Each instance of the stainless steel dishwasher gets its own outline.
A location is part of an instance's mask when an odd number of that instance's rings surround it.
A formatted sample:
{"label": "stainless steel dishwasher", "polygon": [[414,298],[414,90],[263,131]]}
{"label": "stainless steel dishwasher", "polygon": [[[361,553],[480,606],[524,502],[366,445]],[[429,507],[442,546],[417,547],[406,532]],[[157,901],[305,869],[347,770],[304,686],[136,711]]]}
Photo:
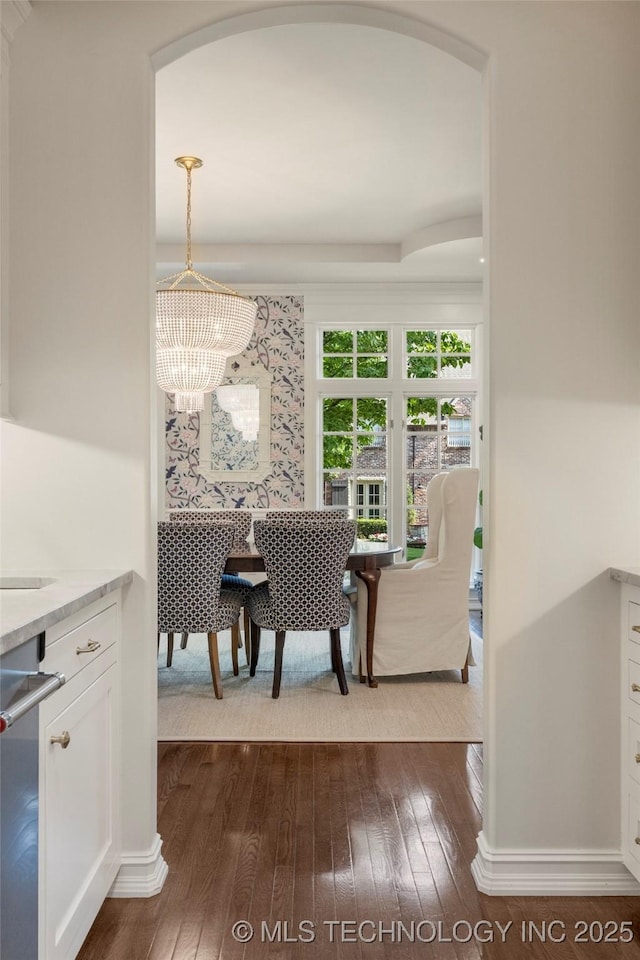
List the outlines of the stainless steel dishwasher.
{"label": "stainless steel dishwasher", "polygon": [[39,783],[38,704],[65,683],[63,674],[45,674],[37,671],[44,652],[44,633],[24,643],[0,657],[0,957],[4,960],[35,960],[38,956],[38,791]]}

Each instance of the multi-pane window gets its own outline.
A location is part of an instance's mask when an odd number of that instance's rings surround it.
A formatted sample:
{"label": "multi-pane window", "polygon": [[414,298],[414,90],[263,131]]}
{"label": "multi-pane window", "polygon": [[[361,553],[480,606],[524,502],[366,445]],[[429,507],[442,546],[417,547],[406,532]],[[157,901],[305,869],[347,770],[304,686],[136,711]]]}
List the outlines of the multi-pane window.
{"label": "multi-pane window", "polygon": [[323,333],[322,373],[324,378],[386,378],[388,374],[388,332],[384,330],[364,330],[356,331],[328,330]]}
{"label": "multi-pane window", "polygon": [[448,422],[447,443],[449,447],[471,447],[471,416],[455,415],[450,417]]}
{"label": "multi-pane window", "polygon": [[384,503],[384,481],[356,482],[356,495],[355,500],[357,517],[372,519],[382,517],[382,510]]}
{"label": "multi-pane window", "polygon": [[418,555],[428,537],[427,485],[437,473],[476,462],[475,439],[477,435],[475,406],[477,391],[476,327],[453,329],[435,324],[427,328],[405,327],[391,321],[386,329],[363,329],[357,325],[322,329],[318,338],[321,453],[321,501],[327,509],[348,507],[350,515],[359,520],[359,536],[385,539],[406,549],[409,560]]}
{"label": "multi-pane window", "polygon": [[323,476],[323,504],[328,507],[352,506],[356,516],[368,518],[376,517],[381,518],[386,515],[386,500],[388,452],[387,447],[387,399],[377,397],[324,397],[322,401]]}
{"label": "multi-pane window", "polygon": [[[427,492],[428,482],[438,473],[460,466],[471,465],[470,433],[473,398],[468,396],[460,397],[443,397],[422,395],[407,397],[405,409],[405,469],[407,480],[406,504],[408,537],[422,540],[428,533]],[[462,445],[455,442],[465,435],[468,442]],[[451,433],[451,424],[455,424],[453,439]],[[464,425],[469,426],[466,432]]]}
{"label": "multi-pane window", "polygon": [[407,331],[405,340],[406,356],[406,376],[410,378],[469,378],[472,373],[471,331],[434,330]]}

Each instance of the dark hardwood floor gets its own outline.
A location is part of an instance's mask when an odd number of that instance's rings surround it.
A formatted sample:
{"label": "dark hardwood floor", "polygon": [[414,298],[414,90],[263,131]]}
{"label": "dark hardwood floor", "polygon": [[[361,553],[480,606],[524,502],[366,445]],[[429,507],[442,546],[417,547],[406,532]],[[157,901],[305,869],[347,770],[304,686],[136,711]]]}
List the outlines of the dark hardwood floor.
{"label": "dark hardwood floor", "polygon": [[[170,871],[162,893],[148,900],[107,900],[79,955],[79,960],[246,960],[254,958],[354,958],[458,960],[607,960],[640,958],[640,909],[636,898],[493,898],[478,894],[469,871],[482,816],[481,747],[462,743],[390,744],[164,743],[159,748],[159,830]],[[593,925],[587,934],[595,941],[623,922],[633,925],[633,943],[575,942],[581,920]],[[253,924],[254,938],[243,944],[238,938],[247,934],[242,920]],[[536,923],[538,935],[527,925]]]}

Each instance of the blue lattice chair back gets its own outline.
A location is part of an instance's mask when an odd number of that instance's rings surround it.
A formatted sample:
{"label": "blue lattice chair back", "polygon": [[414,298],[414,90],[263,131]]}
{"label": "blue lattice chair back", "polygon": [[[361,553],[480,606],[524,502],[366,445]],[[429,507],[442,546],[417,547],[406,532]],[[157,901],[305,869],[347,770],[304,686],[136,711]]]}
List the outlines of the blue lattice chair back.
{"label": "blue lattice chair back", "polygon": [[[233,547],[245,547],[251,529],[252,517],[251,511],[245,509],[223,510],[190,510],[178,509],[169,512],[169,522],[185,524],[233,524],[234,528]],[[234,573],[223,573],[221,579],[223,589],[242,590],[242,606],[244,607],[247,596],[253,588],[253,582]],[[249,639],[250,634],[248,613],[244,615],[245,650],[248,664],[250,660],[250,652]],[[188,641],[188,631],[182,631],[181,649],[185,649]]]}
{"label": "blue lattice chair back", "polygon": [[259,650],[260,630],[264,628],[276,631],[276,659],[274,673],[273,698],[279,695],[283,649],[286,630],[306,631],[329,630],[331,635],[331,662],[339,682],[341,693],[348,693],[340,648],[340,627],[349,623],[350,605],[342,590],[343,577],[356,532],[356,522],[351,520],[323,518],[322,521],[306,520],[296,523],[289,520],[255,520],[254,533],[256,545],[264,560],[268,581],[255,587],[247,602],[254,628],[252,642],[251,675],[255,674]]}
{"label": "blue lattice chair back", "polygon": [[242,592],[222,588],[221,576],[234,539],[234,528],[232,524],[186,523],[159,522],[158,527],[158,634],[166,633],[168,637],[167,667],[171,665],[174,633],[207,633],[214,689],[218,698],[222,697],[217,650],[217,632],[232,628],[232,650],[237,664],[238,630],[237,626],[242,602]]}
{"label": "blue lattice chair back", "polygon": [[296,509],[288,510],[271,510],[266,512],[265,519],[270,520],[286,520],[294,522],[299,521],[335,519],[341,518],[345,519],[349,516],[347,508],[341,508],[339,509],[307,510],[300,510]]}
{"label": "blue lattice chair back", "polygon": [[199,511],[179,509],[169,511],[169,521],[185,523],[231,523],[235,526],[234,545],[243,545],[249,536],[252,520],[251,510],[236,509],[232,510],[197,510]]}

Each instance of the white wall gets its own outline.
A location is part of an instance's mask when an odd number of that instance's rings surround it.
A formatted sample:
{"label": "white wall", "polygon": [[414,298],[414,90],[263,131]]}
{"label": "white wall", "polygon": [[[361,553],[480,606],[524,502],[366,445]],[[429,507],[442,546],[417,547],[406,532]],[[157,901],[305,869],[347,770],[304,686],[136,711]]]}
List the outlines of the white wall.
{"label": "white wall", "polygon": [[[490,55],[487,80],[490,157],[486,215],[490,269],[489,408],[485,417],[485,573],[488,694],[485,838],[490,850],[616,850],[618,846],[617,659],[617,589],[602,572],[611,562],[640,561],[640,327],[637,321],[638,171],[639,5],[604,3],[436,3],[402,0],[392,10],[452,32]],[[13,409],[18,422],[5,428],[2,452],[4,563],[133,566],[140,577],[126,607],[126,847],[131,851],[147,849],[153,835],[155,639],[150,515],[151,457],[149,342],[152,311],[152,79],[149,56],[169,42],[215,20],[238,13],[238,4],[212,2],[38,3],[13,42],[11,88],[11,292]],[[242,13],[273,3],[243,3]]]}

